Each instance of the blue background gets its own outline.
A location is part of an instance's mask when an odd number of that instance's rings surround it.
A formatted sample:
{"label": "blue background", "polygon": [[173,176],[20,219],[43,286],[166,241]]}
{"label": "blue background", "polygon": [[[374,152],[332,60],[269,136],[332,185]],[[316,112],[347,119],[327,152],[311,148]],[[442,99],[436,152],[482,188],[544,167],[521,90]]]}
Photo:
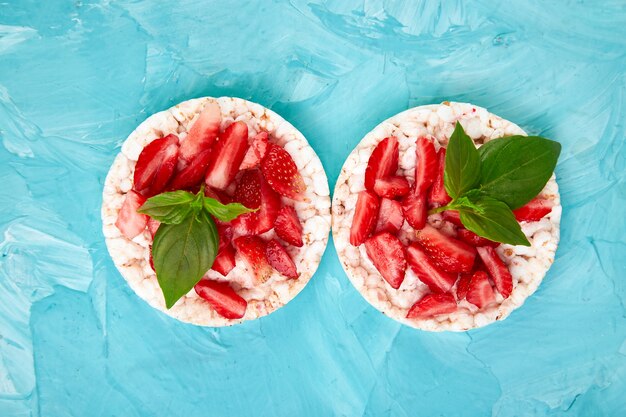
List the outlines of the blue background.
{"label": "blue background", "polygon": [[[202,2],[197,0],[141,1],[7,1],[0,6],[0,416],[526,416],[626,416],[626,209],[626,4],[622,1],[429,2],[355,1]],[[182,324],[150,308],[130,290],[109,259],[102,236],[99,210],[104,177],[124,138],[147,116],[191,97],[233,95],[259,102],[283,115],[305,134],[320,156],[333,187],[344,159],[364,134],[382,120],[409,107],[448,100],[470,101],[519,124],[529,132],[559,140],[564,148],[557,170],[563,201],[562,240],[555,263],[536,294],[504,322],[466,333],[433,334],[403,327],[372,309],[350,285],[330,244],[317,275],[290,305],[265,318],[230,328],[211,329]]]}

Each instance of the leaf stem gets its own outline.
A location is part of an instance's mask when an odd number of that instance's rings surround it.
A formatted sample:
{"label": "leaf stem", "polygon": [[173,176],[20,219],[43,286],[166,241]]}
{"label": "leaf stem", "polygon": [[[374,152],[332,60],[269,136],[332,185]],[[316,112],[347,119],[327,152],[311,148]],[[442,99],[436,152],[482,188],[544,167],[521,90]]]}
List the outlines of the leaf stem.
{"label": "leaf stem", "polygon": [[456,209],[456,205],[453,202],[443,206],[430,209],[427,213],[429,215],[435,214],[448,210],[454,210]]}

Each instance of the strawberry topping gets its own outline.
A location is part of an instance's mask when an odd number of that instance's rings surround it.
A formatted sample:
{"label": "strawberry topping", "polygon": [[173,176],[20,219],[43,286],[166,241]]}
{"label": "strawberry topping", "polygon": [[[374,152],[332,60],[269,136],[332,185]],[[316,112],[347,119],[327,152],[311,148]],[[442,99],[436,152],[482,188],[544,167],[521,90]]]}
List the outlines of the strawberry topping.
{"label": "strawberry topping", "polygon": [[269,278],[272,272],[270,264],[268,262],[266,255],[266,242],[257,236],[244,236],[236,239],[233,242],[238,253],[244,262],[248,270],[254,274],[257,283],[263,283]]}
{"label": "strawberry topping", "polygon": [[456,292],[457,298],[459,301],[465,299],[467,292],[469,288],[470,281],[472,277],[472,274],[460,274],[460,277],[457,283]]}
{"label": "strawberry topping", "polygon": [[269,144],[265,156],[261,162],[261,168],[263,175],[272,188],[278,193],[286,197],[296,200],[302,200],[302,194],[305,190],[306,186],[302,177],[298,170],[296,165],[289,153],[278,145]]}
{"label": "strawberry topping", "polygon": [[286,250],[275,238],[267,243],[266,248],[266,257],[272,267],[277,271],[288,278],[297,279],[298,277],[297,269],[295,264]]}
{"label": "strawberry topping", "polygon": [[174,190],[189,189],[198,186],[202,182],[208,167],[211,158],[212,150],[208,150],[201,153],[191,160],[186,167],[175,174],[168,187],[169,189]]}
{"label": "strawberry topping", "polygon": [[495,301],[495,294],[489,281],[487,273],[483,271],[476,271],[472,276],[470,280],[466,295],[466,298],[468,302],[480,308],[488,305]]}
{"label": "strawberry topping", "polygon": [[401,204],[397,201],[385,198],[380,199],[380,206],[377,223],[375,229],[375,233],[377,233],[385,231],[394,234],[400,230],[404,222],[404,218]]}
{"label": "strawberry topping", "polygon": [[461,241],[445,235],[435,228],[427,224],[423,229],[417,232],[417,242],[423,247],[425,251],[442,270],[449,272],[471,272],[476,254],[476,250],[472,247]]}
{"label": "strawberry topping", "polygon": [[421,194],[426,192],[434,182],[437,171],[438,160],[433,142],[424,137],[419,137],[416,142],[416,156],[415,179],[414,186],[416,194]]}
{"label": "strawberry topping", "polygon": [[456,280],[456,275],[451,274],[441,270],[426,254],[421,247],[414,243],[409,246],[406,250],[406,255],[408,263],[411,268],[422,282],[428,286],[431,291],[440,293],[447,292],[452,288]]}
{"label": "strawberry topping", "polygon": [[448,221],[459,227],[464,227],[460,219],[460,213],[457,211],[451,210],[447,210],[441,213],[444,220]]}
{"label": "strawberry topping", "polygon": [[137,210],[143,205],[147,198],[132,190],[127,193],[127,194],[120,210],[115,224],[125,237],[132,239],[142,233],[146,228],[148,220],[148,216],[143,214],[137,213]]}
{"label": "strawberry topping", "polygon": [[368,256],[378,271],[393,289],[398,289],[405,278],[406,261],[402,244],[397,237],[387,232],[383,232],[370,238],[365,241],[365,247]]}
{"label": "strawberry topping", "polygon": [[[235,254],[235,250],[230,242],[223,244],[223,247],[219,251],[212,265],[211,269],[219,273],[224,276],[227,276],[230,272],[236,265]],[[222,246],[222,243],[220,239],[220,246]]]}
{"label": "strawberry topping", "polygon": [[398,150],[398,140],[394,137],[389,137],[382,140],[373,151],[369,159],[365,174],[365,186],[367,190],[373,190],[377,179],[387,178],[395,173],[398,167],[398,159],[399,155]]}
{"label": "strawberry topping", "polygon": [[450,202],[451,200],[447,193],[445,189],[444,182],[445,156],[446,152],[445,148],[441,148],[437,154],[438,163],[437,167],[436,176],[432,186],[430,190],[429,197],[429,206],[443,206]]}
{"label": "strawberry topping", "polygon": [[239,319],[244,316],[247,306],[247,302],[233,290],[227,282],[222,282],[202,279],[194,288],[196,293],[202,298],[207,301],[216,312],[223,317],[229,319]]}
{"label": "strawberry topping", "polygon": [[153,238],[157,231],[160,225],[160,222],[154,219],[149,217],[147,221],[147,227],[150,234]]}
{"label": "strawberry topping", "polygon": [[513,211],[515,216],[518,221],[524,221],[528,222],[533,221],[537,221],[544,217],[552,211],[553,202],[549,200],[540,198],[535,198],[524,206]]}
{"label": "strawberry topping", "polygon": [[439,315],[453,313],[457,308],[457,304],[454,298],[454,296],[448,293],[440,294],[436,294],[428,294],[414,304],[410,309],[406,317],[410,319],[427,319]]}
{"label": "strawberry topping", "polygon": [[220,136],[211,153],[211,159],[205,180],[207,185],[220,190],[225,189],[232,182],[236,175],[248,148],[248,126],[243,122],[237,121],[228,126]]}
{"label": "strawberry topping", "polygon": [[183,168],[194,159],[197,155],[210,149],[219,133],[221,118],[221,112],[219,104],[215,101],[211,101],[206,104],[196,120],[190,128],[186,139],[181,143],[180,150],[179,170]]}
{"label": "strawberry topping", "polygon": [[500,242],[495,242],[477,235],[469,230],[462,228],[458,228],[457,232],[459,239],[466,243],[475,247],[482,246],[487,246],[496,247],[500,245]]}
{"label": "strawberry topping", "polygon": [[350,243],[354,246],[359,246],[367,239],[372,232],[377,222],[379,207],[379,198],[372,192],[364,190],[359,193],[356,205],[352,224],[350,232]]}
{"label": "strawberry topping", "polygon": [[264,157],[267,151],[268,143],[268,132],[260,132],[254,137],[250,146],[248,149],[240,166],[239,169],[242,170],[253,168],[258,166],[260,162]]}
{"label": "strawberry topping", "polygon": [[234,200],[251,209],[258,209],[256,212],[246,213],[233,220],[232,224],[236,232],[240,235],[256,235],[264,233],[272,229],[280,209],[281,202],[280,197],[267,183],[259,170],[246,170],[239,180],[234,195]]}
{"label": "strawberry topping", "polygon": [[133,189],[148,197],[158,194],[164,190],[174,172],[179,153],[178,140],[177,136],[170,134],[169,136],[154,140],[145,147],[140,154],[135,167],[133,182]]}
{"label": "strawberry topping", "polygon": [[417,194],[411,193],[405,197],[402,202],[402,210],[407,221],[413,228],[417,230],[421,229],[425,226],[427,218],[427,212],[426,199],[423,194]]}
{"label": "strawberry topping", "polygon": [[513,287],[512,277],[507,267],[500,258],[494,248],[490,247],[478,247],[477,251],[486,268],[493,280],[497,290],[505,299],[509,297],[512,291]]}
{"label": "strawberry topping", "polygon": [[293,206],[283,206],[279,212],[274,223],[274,229],[276,233],[281,239],[290,244],[297,247],[303,247],[302,232],[302,227],[296,211]]}
{"label": "strawberry topping", "polygon": [[390,176],[392,177],[382,178],[376,179],[374,186],[374,192],[381,197],[393,199],[400,196],[403,196],[409,193],[410,187],[409,183],[407,179],[401,176]]}

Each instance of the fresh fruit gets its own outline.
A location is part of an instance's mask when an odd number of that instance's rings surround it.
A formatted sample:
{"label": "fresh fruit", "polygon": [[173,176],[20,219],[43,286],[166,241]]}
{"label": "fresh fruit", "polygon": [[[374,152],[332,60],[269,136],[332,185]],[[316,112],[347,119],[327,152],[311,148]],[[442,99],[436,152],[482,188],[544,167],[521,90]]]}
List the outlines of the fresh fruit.
{"label": "fresh fruit", "polygon": [[433,183],[436,177],[438,161],[437,156],[433,142],[424,137],[419,137],[416,142],[416,157],[415,178],[414,185],[415,193],[420,194],[425,193]]}
{"label": "fresh fruit", "polygon": [[233,236],[233,230],[230,224],[226,223],[216,223],[218,234],[219,241],[218,248],[218,253],[225,247],[231,243]]}
{"label": "fresh fruit", "polygon": [[408,264],[422,282],[428,286],[431,291],[441,293],[448,292],[455,283],[457,276],[441,270],[426,254],[420,246],[413,242],[406,250],[406,256]]}
{"label": "fresh fruit", "polygon": [[428,201],[430,206],[443,206],[452,201],[445,190],[444,181],[445,157],[446,151],[443,147],[438,151],[437,156],[438,164],[435,179],[430,190]]}
{"label": "fresh fruit", "polygon": [[398,289],[403,281],[405,276],[406,266],[406,261],[402,244],[397,237],[387,232],[382,232],[366,240],[365,245],[366,251],[368,256],[378,271],[393,289]]}
{"label": "fresh fruit", "polygon": [[247,306],[247,301],[237,294],[230,286],[227,282],[222,282],[203,279],[194,287],[196,293],[202,298],[207,301],[216,312],[223,317],[229,319],[239,319],[244,316]]}
{"label": "fresh fruit", "polygon": [[495,294],[489,281],[487,273],[483,271],[476,271],[472,276],[470,280],[466,295],[466,300],[470,303],[480,308],[488,305],[495,301]]}
{"label": "fresh fruit", "polygon": [[399,156],[398,149],[398,140],[394,137],[389,137],[382,140],[373,151],[368,161],[368,164],[365,171],[365,177],[364,182],[367,190],[373,190],[377,179],[383,179],[395,174],[398,167],[398,160]]}
{"label": "fresh fruit", "polygon": [[223,204],[228,204],[232,202],[232,197],[222,190],[217,190],[213,189],[210,187],[205,187],[205,196],[208,197],[212,198],[222,203]]}
{"label": "fresh fruit", "polygon": [[475,247],[482,246],[487,246],[496,247],[500,245],[500,242],[495,242],[477,235],[474,233],[464,228],[460,228],[456,231],[459,239],[466,243]]}
{"label": "fresh fruit", "polygon": [[444,220],[448,221],[459,227],[464,227],[460,219],[460,215],[458,211],[451,210],[447,210],[441,213]]}
{"label": "fresh fruit", "polygon": [[187,136],[180,146],[180,154],[179,169],[182,169],[201,153],[210,149],[219,133],[221,118],[221,112],[219,104],[214,101],[209,101],[204,107],[196,120],[190,128]]}
{"label": "fresh fruit", "polygon": [[250,146],[247,151],[241,164],[239,168],[241,170],[253,168],[258,166],[265,155],[267,150],[268,144],[268,133],[263,131],[257,134],[253,139]]}
{"label": "fresh fruit", "polygon": [[289,278],[296,279],[298,278],[298,273],[295,264],[286,250],[275,238],[267,243],[266,248],[266,256],[269,263],[276,271]]}
{"label": "fresh fruit", "polygon": [[426,199],[424,194],[409,193],[402,201],[402,208],[404,216],[411,227],[417,230],[421,229],[425,226],[427,218],[427,212]]}
{"label": "fresh fruit", "polygon": [[393,199],[400,196],[403,196],[409,193],[410,187],[409,183],[407,179],[401,176],[393,176],[389,177],[376,179],[374,186],[374,191],[377,195],[381,197]]}
{"label": "fresh fruit", "polygon": [[461,274],[457,283],[456,292],[457,298],[459,301],[465,299],[469,286],[472,275],[471,273],[467,274]]}
{"label": "fresh fruit", "polygon": [[410,309],[406,317],[410,319],[424,319],[433,317],[439,315],[453,313],[457,308],[457,304],[454,298],[454,296],[448,293],[438,294],[432,293],[426,295],[414,304]]}
{"label": "fresh fruit", "polygon": [[233,180],[237,173],[248,148],[248,127],[244,122],[238,121],[228,126],[220,136],[217,142],[213,147],[211,154],[211,160],[206,175],[205,181],[208,186],[221,190],[225,189]]}
{"label": "fresh fruit", "polygon": [[423,229],[418,231],[416,235],[416,240],[424,249],[431,259],[442,269],[447,272],[470,272],[473,266],[476,254],[476,250],[472,247],[461,241],[445,235],[435,228],[427,224]]}
{"label": "fresh fruit", "polygon": [[306,186],[302,177],[298,170],[296,165],[289,153],[278,145],[268,144],[268,148],[264,158],[261,162],[261,168],[263,175],[272,188],[278,193],[286,197],[296,200],[302,200],[302,194],[305,190]]}
{"label": "fresh fruit", "polygon": [[256,235],[264,233],[272,229],[276,220],[281,204],[280,196],[268,185],[260,171],[255,169],[245,171],[239,180],[234,195],[234,201],[238,202],[251,209],[258,209],[257,211],[244,214],[232,221],[233,229],[240,235]]}
{"label": "fresh fruit", "polygon": [[205,176],[211,157],[212,152],[210,149],[201,153],[191,160],[186,167],[176,173],[169,184],[168,188],[174,190],[188,189],[199,185]]}
{"label": "fresh fruit", "polygon": [[160,225],[160,222],[154,219],[149,217],[147,221],[147,226],[148,230],[152,237],[155,235]]}
{"label": "fresh fruit", "polygon": [[[235,251],[231,243],[228,242],[219,250],[211,268],[213,270],[219,273],[224,276],[227,276],[234,267],[236,266]],[[222,243],[220,239],[220,247]]]}
{"label": "fresh fruit", "polygon": [[274,224],[274,229],[276,233],[281,239],[290,244],[297,247],[303,247],[302,232],[303,229],[296,211],[293,206],[283,206],[280,210]]}
{"label": "fresh fruit", "polygon": [[367,239],[372,232],[376,224],[379,210],[379,198],[372,192],[365,190],[359,193],[358,196],[351,228],[350,233],[350,243],[354,246],[359,246]]}
{"label": "fresh fruit", "polygon": [[544,217],[552,211],[553,202],[549,200],[541,198],[535,198],[522,207],[515,210],[513,212],[515,216],[518,221],[537,221]]}
{"label": "fresh fruit", "polygon": [[234,240],[233,242],[238,254],[240,255],[248,270],[254,274],[256,283],[263,283],[269,278],[272,272],[272,268],[268,262],[266,255],[266,243],[259,236],[243,236]]}
{"label": "fresh fruit", "polygon": [[375,229],[375,233],[383,232],[385,231],[394,234],[400,230],[404,222],[404,216],[400,202],[386,198],[382,198],[380,201],[380,206],[377,223]]}
{"label": "fresh fruit", "polygon": [[132,190],[127,193],[127,194],[119,212],[115,225],[127,239],[132,239],[144,231],[146,228],[148,220],[148,216],[143,214],[137,213],[137,210],[143,205],[147,198]]}
{"label": "fresh fruit", "polygon": [[511,274],[507,267],[500,258],[494,248],[490,247],[478,247],[476,249],[494,283],[497,290],[505,299],[509,297],[513,288],[513,283]]}
{"label": "fresh fruit", "polygon": [[154,140],[143,149],[138,158],[135,168],[133,180],[133,189],[138,192],[147,197],[153,196],[163,191],[173,174],[179,154],[178,137],[172,134]]}

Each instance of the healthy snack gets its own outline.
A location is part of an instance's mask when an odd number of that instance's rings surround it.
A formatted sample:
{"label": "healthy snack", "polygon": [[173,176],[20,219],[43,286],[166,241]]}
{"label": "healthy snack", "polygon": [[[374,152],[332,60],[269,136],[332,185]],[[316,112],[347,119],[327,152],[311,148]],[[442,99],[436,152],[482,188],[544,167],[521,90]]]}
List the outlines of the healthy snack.
{"label": "healthy snack", "polygon": [[103,229],[109,251],[116,265],[133,290],[151,305],[177,319],[199,325],[221,326],[265,316],[290,301],[306,284],[316,270],[327,242],[330,225],[330,200],[326,176],[320,161],[301,133],[275,113],[257,104],[231,97],[213,98],[207,97],[187,101],[150,117],[137,128],[124,143],[105,181],[102,212]]}
{"label": "healthy snack", "polygon": [[413,108],[384,121],[366,136],[348,157],[337,182],[333,202],[333,239],[343,267],[353,284],[370,303],[385,314],[409,326],[432,331],[452,330],[460,331],[482,326],[505,318],[535,291],[553,261],[558,242],[561,209],[558,189],[553,172],[560,152],[559,143],[540,137],[528,136],[517,126],[469,103],[446,103]]}

